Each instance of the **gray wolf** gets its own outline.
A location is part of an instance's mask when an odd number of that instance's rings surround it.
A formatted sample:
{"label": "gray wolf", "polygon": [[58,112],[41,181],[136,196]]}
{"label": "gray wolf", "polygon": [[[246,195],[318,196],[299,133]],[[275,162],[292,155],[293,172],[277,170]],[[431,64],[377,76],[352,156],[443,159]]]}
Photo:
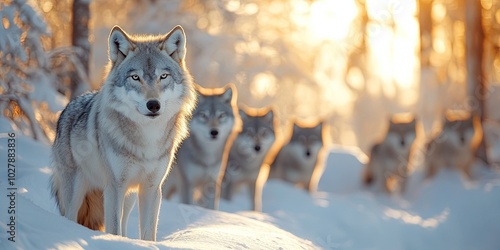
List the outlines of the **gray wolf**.
{"label": "gray wolf", "polygon": [[488,120],[483,123],[484,134],[485,140],[487,144],[487,153],[489,162],[492,166],[496,167],[500,167],[500,122],[492,120]]}
{"label": "gray wolf", "polygon": [[398,122],[393,116],[390,120],[388,129],[383,140],[372,146],[369,156],[369,160],[365,167],[363,174],[363,182],[367,185],[372,185],[379,190],[384,190],[389,193],[393,192],[397,187],[401,193],[405,190],[409,169],[410,156],[414,148],[413,146],[416,138],[416,119],[414,118],[408,122]]}
{"label": "gray wolf", "polygon": [[478,132],[479,125],[475,125],[475,123],[479,122],[475,116],[469,115],[468,118],[464,118],[459,115],[448,114],[445,119],[445,121],[441,132],[427,143],[426,148],[425,163],[427,168],[426,177],[429,178],[434,176],[440,168],[455,168],[461,170],[464,175],[470,179],[471,177],[471,168],[475,158],[475,154],[480,142],[482,134],[480,130]]}
{"label": "gray wolf", "polygon": [[271,167],[271,178],[278,178],[293,184],[310,192],[315,192],[320,178],[324,168],[325,153],[323,129],[323,123],[319,123],[315,126],[303,126],[294,122],[291,136],[289,140],[279,151]]}
{"label": "gray wolf", "polygon": [[252,203],[252,208],[256,211],[261,211],[261,206],[263,182],[258,182],[258,178],[264,161],[275,141],[274,123],[275,124],[274,114],[272,110],[249,110],[245,111],[240,109],[239,113],[242,121],[242,130],[234,141],[230,150],[228,161],[225,171],[222,184],[222,197],[227,200],[231,200],[233,196],[241,185],[249,185],[250,199]]}
{"label": "gray wolf", "polygon": [[220,186],[227,161],[228,150],[238,131],[238,122],[239,118],[237,114],[236,99],[236,94],[232,84],[221,89],[205,89],[197,87],[199,103],[193,112],[193,117],[189,124],[190,134],[183,142],[177,153],[175,165],[171,172],[172,177],[163,187],[166,198],[170,198],[176,190],[181,196],[181,202],[188,204],[197,204],[204,207],[217,210],[220,196]]}
{"label": "gray wolf", "polygon": [[125,236],[128,216],[135,203],[134,191],[138,193],[140,239],[155,241],[161,197],[161,186],[171,166],[175,151],[188,132],[187,123],[196,101],[196,97],[191,77],[185,66],[186,40],[184,30],[179,25],[163,36],[131,36],[116,25],[111,31],[109,38],[109,72],[100,91],[85,94],[70,102],[59,117],[55,141],[52,148],[53,172],[51,179],[52,191],[62,215],[91,229],[104,230],[108,233]]}

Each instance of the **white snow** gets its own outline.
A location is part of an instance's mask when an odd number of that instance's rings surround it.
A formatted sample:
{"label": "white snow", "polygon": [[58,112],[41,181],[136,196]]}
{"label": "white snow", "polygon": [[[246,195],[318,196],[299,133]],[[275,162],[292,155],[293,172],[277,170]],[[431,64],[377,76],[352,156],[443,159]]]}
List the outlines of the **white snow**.
{"label": "white snow", "polygon": [[246,190],[242,190],[232,202],[221,201],[221,211],[214,211],[164,200],[161,209],[156,243],[138,240],[138,220],[137,207],[132,212],[128,228],[129,238],[92,231],[60,216],[49,190],[50,162],[50,147],[16,133],[16,215],[16,243],[7,240],[9,217],[7,210],[9,201],[7,195],[7,132],[12,130],[8,120],[1,118],[0,123],[0,160],[2,164],[0,179],[0,249],[226,249],[500,249],[500,173],[479,164],[475,166],[476,181],[466,181],[456,172],[442,171],[431,181],[422,181],[418,170],[414,173],[407,195],[389,197],[384,194],[376,194],[360,186],[359,177],[365,157],[357,150],[338,147],[332,148],[325,172],[319,186],[320,191],[313,195],[277,180],[270,180],[264,188],[263,201],[263,213],[251,212]]}

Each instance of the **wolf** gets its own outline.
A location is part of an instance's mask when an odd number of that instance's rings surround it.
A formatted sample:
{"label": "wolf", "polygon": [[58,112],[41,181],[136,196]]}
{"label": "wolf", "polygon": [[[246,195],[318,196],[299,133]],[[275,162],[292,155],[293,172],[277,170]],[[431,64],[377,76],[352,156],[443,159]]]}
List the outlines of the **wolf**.
{"label": "wolf", "polygon": [[497,168],[500,167],[500,121],[488,120],[483,123],[484,134],[485,140],[487,144],[487,152],[488,158],[490,165]]}
{"label": "wolf", "polygon": [[[414,149],[414,144],[416,137],[416,119],[414,118],[408,122],[399,122],[391,118],[389,122],[389,126],[384,139],[371,147],[368,161],[363,172],[363,181],[365,185],[374,185],[376,189],[384,190],[390,193],[394,191],[397,186],[400,192],[404,192],[408,175],[410,157]],[[390,184],[397,184],[395,186]]]}
{"label": "wolf", "polygon": [[242,130],[235,139],[230,150],[228,161],[221,186],[222,190],[222,197],[227,200],[231,200],[234,194],[238,189],[239,186],[245,184],[249,186],[250,196],[253,210],[257,211],[261,211],[261,206],[263,182],[258,182],[259,173],[261,172],[261,167],[268,153],[275,141],[275,134],[274,129],[275,125],[274,113],[272,109],[267,110],[251,110],[246,112],[241,108],[239,112],[242,123]]}
{"label": "wolf", "polygon": [[325,150],[323,130],[323,123],[321,122],[312,127],[302,126],[294,122],[291,136],[289,140],[279,151],[271,167],[271,177],[281,179],[287,182],[291,183],[312,193],[316,191],[319,180],[324,169]]}
{"label": "wolf", "polygon": [[475,124],[477,118],[470,114],[468,118],[452,117],[446,116],[441,132],[435,137],[430,140],[426,145],[425,163],[427,168],[426,178],[430,178],[434,176],[440,168],[456,168],[462,171],[462,172],[467,178],[471,179],[471,168],[475,158],[476,151],[480,142],[480,132]]}
{"label": "wolf", "polygon": [[[171,198],[174,192],[178,191],[181,196],[181,201],[186,204],[197,204],[210,209],[218,209],[220,194],[220,187],[225,167],[227,163],[227,152],[238,131],[238,122],[236,102],[236,94],[231,84],[222,89],[204,89],[198,86],[198,105],[193,112],[193,117],[189,124],[190,134],[183,142],[177,153],[175,165],[172,169],[172,178],[173,182],[166,182],[163,188],[165,195],[167,199]],[[202,197],[199,197],[200,190]]]}
{"label": "wolf", "polygon": [[138,193],[140,239],[155,241],[161,197],[161,186],[170,168],[174,154],[180,143],[188,134],[188,121],[196,102],[196,97],[192,79],[185,65],[186,45],[186,36],[181,26],[177,26],[163,36],[143,36],[129,35],[116,25],[111,31],[109,37],[109,56],[108,73],[100,90],[82,95],[71,101],[63,111],[58,119],[56,136],[52,149],[53,171],[51,178],[51,189],[62,215],[93,230],[104,230],[112,234],[126,236],[127,220]]}

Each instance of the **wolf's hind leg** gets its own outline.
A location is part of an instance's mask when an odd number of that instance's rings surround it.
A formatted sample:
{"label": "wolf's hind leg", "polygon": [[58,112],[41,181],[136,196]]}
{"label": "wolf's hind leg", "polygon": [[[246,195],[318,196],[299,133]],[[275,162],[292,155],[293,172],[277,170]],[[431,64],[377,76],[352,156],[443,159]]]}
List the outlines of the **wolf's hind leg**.
{"label": "wolf's hind leg", "polygon": [[78,213],[80,209],[85,198],[85,196],[88,190],[85,184],[82,176],[77,172],[72,178],[68,175],[63,178],[61,192],[62,190],[63,199],[65,210],[65,217],[73,221],[77,222]]}

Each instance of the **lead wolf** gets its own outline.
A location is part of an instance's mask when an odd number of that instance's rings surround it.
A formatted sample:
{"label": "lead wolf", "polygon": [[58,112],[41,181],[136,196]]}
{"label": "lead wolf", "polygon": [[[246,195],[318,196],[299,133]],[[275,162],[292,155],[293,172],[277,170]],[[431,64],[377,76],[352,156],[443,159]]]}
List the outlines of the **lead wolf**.
{"label": "lead wolf", "polygon": [[189,124],[190,134],[182,144],[177,153],[175,166],[171,171],[172,178],[162,187],[166,198],[170,198],[176,190],[181,194],[181,201],[186,204],[198,204],[204,207],[212,209],[218,209],[220,193],[220,187],[224,171],[227,161],[228,150],[238,130],[236,101],[236,94],[233,94],[233,87],[230,85],[222,89],[205,89],[199,88],[198,96],[199,100],[198,105],[193,113],[193,117]]}
{"label": "lead wolf", "polygon": [[397,189],[401,192],[404,192],[408,175],[410,156],[413,150],[414,142],[416,138],[416,119],[413,118],[410,122],[396,122],[390,118],[389,127],[384,139],[380,142],[375,144],[371,149],[368,163],[365,167],[363,174],[363,182],[367,185],[373,185],[376,190],[384,190],[390,193]]}
{"label": "lead wolf", "polygon": [[251,114],[246,113],[243,109],[239,113],[243,123],[242,131],[237,137],[233,143],[230,151],[227,165],[224,175],[222,185],[222,197],[227,200],[231,200],[233,196],[241,185],[245,184],[249,186],[250,195],[250,199],[252,203],[252,208],[256,211],[261,211],[262,191],[264,182],[261,180],[258,181],[262,166],[269,151],[275,140],[274,125],[274,116],[272,110],[264,111],[256,110]]}
{"label": "lead wolf", "polygon": [[91,229],[104,231],[117,235],[126,235],[127,219],[137,197],[130,192],[138,191],[139,203],[140,239],[155,241],[161,196],[161,186],[170,168],[174,153],[181,141],[187,134],[187,122],[197,99],[190,75],[185,66],[186,40],[183,30],[179,25],[163,36],[130,36],[116,25],[111,31],[109,38],[109,72],[100,91],[82,95],[69,103],[58,119],[56,139],[52,148],[53,172],[51,179],[52,191],[62,215]]}
{"label": "lead wolf", "polygon": [[300,126],[294,123],[291,137],[289,141],[278,153],[271,168],[271,178],[278,178],[302,188],[310,192],[316,192],[319,180],[324,169],[325,150],[323,138],[323,124],[321,123],[313,127]]}
{"label": "lead wolf", "polygon": [[462,171],[465,176],[470,179],[471,177],[471,168],[475,158],[476,151],[481,140],[482,132],[475,124],[475,116],[470,116],[464,119],[459,117],[447,115],[442,130],[437,136],[427,143],[427,147],[425,162],[427,169],[426,177],[429,178],[434,176],[440,168],[456,168]]}

